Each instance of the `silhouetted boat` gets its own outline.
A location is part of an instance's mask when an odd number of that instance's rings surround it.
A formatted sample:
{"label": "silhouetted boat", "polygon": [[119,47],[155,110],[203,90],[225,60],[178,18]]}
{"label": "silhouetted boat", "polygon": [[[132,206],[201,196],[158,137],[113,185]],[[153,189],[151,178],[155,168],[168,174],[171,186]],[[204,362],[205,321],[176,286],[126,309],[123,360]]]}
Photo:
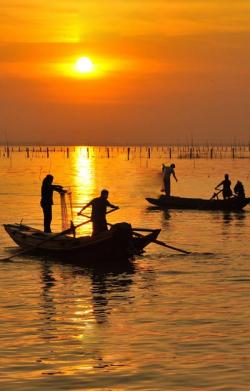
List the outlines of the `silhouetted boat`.
{"label": "silhouetted boat", "polygon": [[229,199],[224,200],[220,199],[211,199],[209,200],[197,198],[189,198],[170,196],[161,195],[159,198],[145,198],[148,202],[162,209],[186,209],[209,210],[222,210],[229,211],[242,210],[250,202],[250,198],[241,199],[237,197],[233,197]]}
{"label": "silhouetted boat", "polygon": [[141,254],[146,246],[157,238],[161,229],[156,229],[145,235],[139,235],[133,232],[130,224],[124,223],[113,224],[111,229],[93,237],[89,236],[81,236],[76,238],[66,235],[62,235],[54,233],[44,233],[43,231],[21,224],[4,224],[4,228],[16,244],[23,248],[23,252],[36,253],[46,253],[53,256],[63,258],[70,262],[83,262],[96,261],[109,262],[129,259],[136,255]]}

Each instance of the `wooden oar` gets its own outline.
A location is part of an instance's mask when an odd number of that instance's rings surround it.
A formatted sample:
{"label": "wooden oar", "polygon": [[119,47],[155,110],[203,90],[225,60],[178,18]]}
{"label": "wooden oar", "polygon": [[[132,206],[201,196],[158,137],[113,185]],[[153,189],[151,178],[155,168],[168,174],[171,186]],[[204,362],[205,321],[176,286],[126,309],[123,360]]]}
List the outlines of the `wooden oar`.
{"label": "wooden oar", "polygon": [[162,241],[160,241],[156,239],[157,240],[152,241],[155,243],[164,247],[166,247],[180,252],[184,254],[191,254],[191,252],[189,251],[184,250],[173,246],[171,246],[167,244]]}
{"label": "wooden oar", "polygon": [[8,257],[0,259],[0,261],[8,261],[13,258],[20,255],[27,253],[36,249],[43,245],[43,244],[48,242],[60,236],[68,234],[74,232],[75,229],[78,228],[83,225],[87,224],[92,221],[90,219],[86,221],[79,224],[75,226],[73,225],[69,228],[48,238],[47,238],[35,246],[31,248],[27,248],[20,251]]}
{"label": "wooden oar", "polygon": [[[154,243],[160,245],[164,247],[172,249],[180,252],[186,254],[191,254],[191,252],[185,250],[169,245],[162,241],[156,239],[151,241]],[[134,232],[134,229],[132,229],[135,236],[140,237],[144,236],[136,232]]]}
{"label": "wooden oar", "polygon": [[[156,239],[151,241],[154,243],[174,250],[181,252],[185,254],[191,254],[191,252],[185,250],[169,245],[162,241]],[[135,236],[139,237],[143,237],[143,235],[142,235],[135,231],[141,231],[150,232],[154,231],[152,229],[140,228],[132,228],[132,230]]]}
{"label": "wooden oar", "polygon": [[143,228],[132,228],[133,231],[150,232],[153,232],[154,230],[155,229]]}
{"label": "wooden oar", "polygon": [[213,196],[209,199],[212,200],[216,197],[221,193],[223,189],[219,190],[217,193],[213,193]]}

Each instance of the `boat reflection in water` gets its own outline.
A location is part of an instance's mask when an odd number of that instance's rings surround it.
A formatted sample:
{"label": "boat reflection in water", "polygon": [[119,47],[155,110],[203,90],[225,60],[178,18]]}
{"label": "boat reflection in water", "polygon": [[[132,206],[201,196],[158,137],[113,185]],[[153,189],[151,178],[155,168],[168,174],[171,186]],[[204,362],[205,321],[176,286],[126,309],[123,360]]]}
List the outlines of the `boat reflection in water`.
{"label": "boat reflection in water", "polygon": [[[135,272],[135,267],[132,262],[114,270],[103,270],[90,267],[80,267],[71,264],[67,265],[52,261],[47,258],[40,258],[40,308],[37,321],[38,325],[37,333],[47,346],[47,352],[37,358],[37,362],[41,366],[43,375],[54,375],[71,374],[77,372],[91,375],[99,368],[119,366],[112,358],[108,358],[103,349],[100,338],[109,322],[109,317],[113,317],[114,301],[121,308],[133,300],[130,290]],[[57,356],[64,352],[59,363]]]}
{"label": "boat reflection in water", "polygon": [[[39,325],[41,336],[49,345],[49,351],[48,356],[45,361],[53,360],[54,350],[60,350],[60,345],[68,341],[69,346],[67,356],[72,355],[74,363],[74,370],[82,366],[83,362],[87,362],[90,370],[97,366],[102,365],[103,355],[99,347],[93,348],[94,340],[98,339],[98,327],[103,326],[109,322],[109,317],[114,306],[114,300],[121,307],[128,304],[134,298],[129,292],[133,282],[133,277],[136,271],[135,265],[131,262],[112,269],[88,267],[83,268],[72,264],[63,265],[46,258],[39,258],[40,266],[41,292],[40,290],[41,305]],[[91,348],[91,356],[88,358],[88,352]],[[78,353],[80,360],[75,360]],[[68,340],[75,340],[70,342]]]}

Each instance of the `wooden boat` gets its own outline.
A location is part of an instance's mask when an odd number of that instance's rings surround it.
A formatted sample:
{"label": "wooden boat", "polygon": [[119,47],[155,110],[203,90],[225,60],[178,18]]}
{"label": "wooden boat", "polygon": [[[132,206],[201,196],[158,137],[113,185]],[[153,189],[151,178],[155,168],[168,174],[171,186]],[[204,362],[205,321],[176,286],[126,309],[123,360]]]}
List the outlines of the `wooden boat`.
{"label": "wooden boat", "polygon": [[246,198],[242,199],[237,197],[233,197],[225,200],[221,199],[211,199],[209,200],[197,198],[188,198],[162,195],[158,198],[145,198],[148,202],[162,209],[186,209],[209,210],[215,210],[234,211],[241,210],[250,203],[250,198]]}
{"label": "wooden boat", "polygon": [[75,238],[71,236],[52,233],[45,233],[40,230],[21,224],[4,224],[4,228],[16,244],[23,248],[23,252],[44,253],[54,256],[66,259],[70,262],[75,262],[102,261],[109,262],[129,259],[136,255],[141,254],[146,246],[157,238],[161,229],[156,229],[145,235],[133,233],[131,225],[126,223],[119,223],[113,225],[111,229],[93,237],[89,236],[83,236]]}

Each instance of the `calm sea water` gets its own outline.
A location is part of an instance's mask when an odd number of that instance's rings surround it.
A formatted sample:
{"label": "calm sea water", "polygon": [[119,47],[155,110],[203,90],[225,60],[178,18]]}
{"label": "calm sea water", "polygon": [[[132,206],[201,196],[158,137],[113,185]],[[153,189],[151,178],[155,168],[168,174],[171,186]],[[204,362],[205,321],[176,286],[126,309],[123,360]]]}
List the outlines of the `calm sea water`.
{"label": "calm sea water", "polygon": [[[15,258],[10,262],[0,262],[0,336],[1,340],[0,383],[1,390],[110,390],[114,391],[129,390],[178,390],[185,391],[216,390],[231,391],[250,390],[250,308],[249,304],[250,268],[250,206],[240,213],[193,211],[158,211],[150,209],[144,197],[159,196],[161,185],[160,165],[171,161],[156,154],[149,159],[143,158],[127,160],[126,156],[118,153],[112,158],[97,156],[92,150],[88,159],[85,148],[77,148],[68,158],[64,153],[56,152],[47,157],[43,154],[32,155],[28,160],[23,153],[17,153],[8,158],[0,156],[0,257],[6,257],[17,248],[2,228],[3,223],[22,222],[42,229],[42,216],[39,204],[41,181],[48,172],[53,173],[56,182],[72,190],[74,220],[76,224],[83,221],[75,215],[81,206],[105,188],[110,189],[110,200],[121,208],[109,216],[110,223],[126,221],[136,226],[162,229],[160,239],[172,245],[193,252],[187,256],[151,243],[143,257],[137,258],[127,269],[101,271],[59,263],[45,257],[41,259],[25,255]],[[175,159],[178,183],[173,183],[173,194],[209,198],[227,171],[234,183],[238,178],[244,182],[246,194],[250,194],[250,172],[249,159],[229,159],[195,160]],[[61,231],[59,197],[55,193],[53,231]],[[90,233],[91,226],[82,226],[79,234]]]}

